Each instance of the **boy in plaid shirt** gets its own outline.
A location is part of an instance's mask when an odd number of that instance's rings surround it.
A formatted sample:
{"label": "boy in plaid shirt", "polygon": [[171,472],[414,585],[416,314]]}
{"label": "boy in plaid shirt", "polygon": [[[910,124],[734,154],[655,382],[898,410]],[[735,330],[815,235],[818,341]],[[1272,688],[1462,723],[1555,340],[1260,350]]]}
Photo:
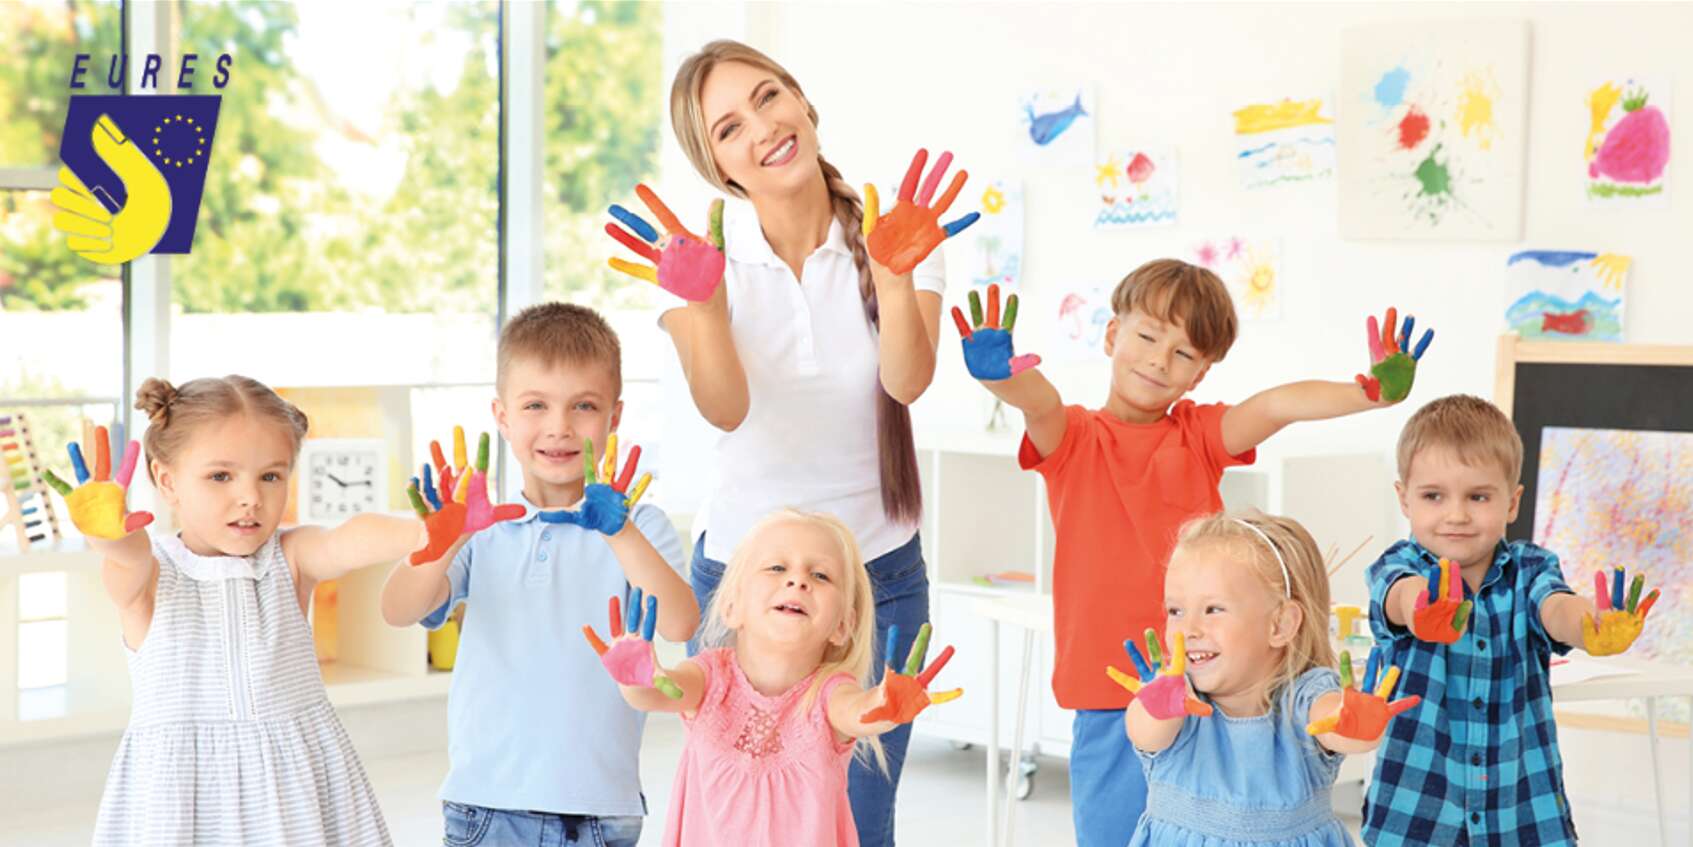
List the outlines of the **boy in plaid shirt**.
{"label": "boy in plaid shirt", "polygon": [[1633,643],[1656,596],[1638,599],[1643,580],[1638,574],[1630,598],[1623,600],[1620,567],[1613,587],[1600,571],[1596,602],[1581,600],[1565,582],[1556,555],[1527,541],[1505,542],[1504,529],[1517,516],[1523,443],[1502,411],[1480,398],[1458,395],[1432,401],[1413,415],[1399,437],[1396,491],[1413,536],[1390,547],[1368,570],[1373,635],[1404,673],[1401,691],[1421,694],[1426,705],[1393,722],[1378,755],[1375,775],[1365,802],[1363,836],[1370,845],[1574,845],[1576,836],[1564,790],[1550,691],[1549,658],[1579,645],[1595,656],[1623,652]]}

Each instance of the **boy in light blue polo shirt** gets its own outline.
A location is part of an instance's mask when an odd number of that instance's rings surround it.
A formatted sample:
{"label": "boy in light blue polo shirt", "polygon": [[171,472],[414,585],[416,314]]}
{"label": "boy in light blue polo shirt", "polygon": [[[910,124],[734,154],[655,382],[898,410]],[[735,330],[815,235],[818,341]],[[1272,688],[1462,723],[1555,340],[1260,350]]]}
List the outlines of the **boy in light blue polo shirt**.
{"label": "boy in light blue polo shirt", "polygon": [[391,625],[439,627],[460,600],[469,600],[448,701],[450,769],[441,790],[447,843],[629,845],[637,843],[646,809],[637,767],[645,714],[629,708],[581,634],[582,625],[605,620],[608,598],[640,591],[658,598],[658,631],[671,643],[691,638],[699,620],[698,606],[682,573],[684,554],[679,538],[662,510],[644,503],[629,510],[609,485],[585,485],[584,454],[605,443],[621,412],[620,344],[608,324],[591,309],[553,302],[526,309],[506,325],[499,340],[494,416],[522,471],[525,518],[498,523],[460,542],[438,561],[414,567],[401,562],[390,575],[382,596],[383,615]]}

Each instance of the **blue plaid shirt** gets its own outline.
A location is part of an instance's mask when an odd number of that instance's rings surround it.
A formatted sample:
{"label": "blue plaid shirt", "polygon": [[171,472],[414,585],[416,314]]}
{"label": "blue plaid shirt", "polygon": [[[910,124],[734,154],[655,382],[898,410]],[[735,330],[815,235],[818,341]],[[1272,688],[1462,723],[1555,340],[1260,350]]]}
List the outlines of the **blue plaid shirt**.
{"label": "blue plaid shirt", "polygon": [[1527,542],[1502,542],[1478,592],[1464,591],[1475,607],[1466,631],[1456,643],[1446,645],[1422,641],[1389,621],[1384,608],[1392,584],[1406,576],[1426,576],[1438,558],[1412,539],[1395,543],[1368,570],[1371,630],[1377,643],[1403,672],[1397,696],[1421,695],[1423,703],[1392,722],[1378,754],[1375,774],[1364,803],[1364,842],[1376,846],[1440,844],[1503,845],[1575,844],[1575,832],[1565,795],[1550,689],[1550,656],[1570,649],[1550,638],[1538,614],[1542,602],[1556,592],[1570,592],[1555,554]]}

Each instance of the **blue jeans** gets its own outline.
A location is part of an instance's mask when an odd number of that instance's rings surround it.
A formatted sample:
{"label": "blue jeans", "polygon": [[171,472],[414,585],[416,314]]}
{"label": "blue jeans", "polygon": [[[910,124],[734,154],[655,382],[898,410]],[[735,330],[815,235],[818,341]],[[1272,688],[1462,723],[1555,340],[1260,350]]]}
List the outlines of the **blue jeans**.
{"label": "blue jeans", "polygon": [[639,816],[598,817],[579,815],[493,809],[447,801],[443,805],[445,831],[443,843],[447,847],[472,847],[479,845],[498,847],[517,845],[524,847],[637,847],[644,820]]}
{"label": "blue jeans", "polygon": [[1070,772],[1074,822],[1078,847],[1121,847],[1129,842],[1145,809],[1148,790],[1141,764],[1125,732],[1123,709],[1111,710],[1078,710],[1074,718]]}
{"label": "blue jeans", "polygon": [[[929,620],[928,580],[918,535],[904,545],[867,563],[876,602],[875,620],[879,639],[885,636],[888,626],[898,624],[900,636],[896,654],[903,658],[913,643],[921,625]],[[873,764],[867,764],[855,756],[849,772],[849,795],[861,847],[891,847],[893,843],[895,796],[912,728],[908,723],[880,736],[889,764],[886,776]],[[690,569],[690,582],[703,612],[723,575],[725,565],[704,556],[704,534],[694,548]],[[879,682],[886,663],[885,650],[878,651],[873,662],[873,680]],[[689,656],[697,653],[701,647],[695,639],[688,643]]]}

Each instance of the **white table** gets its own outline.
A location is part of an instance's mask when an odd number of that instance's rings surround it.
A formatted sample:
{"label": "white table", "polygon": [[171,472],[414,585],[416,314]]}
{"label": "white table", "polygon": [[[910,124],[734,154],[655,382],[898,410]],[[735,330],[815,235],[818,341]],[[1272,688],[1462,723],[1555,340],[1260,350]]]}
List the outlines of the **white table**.
{"label": "white table", "polygon": [[[987,823],[991,847],[1013,843],[1015,796],[1009,788],[1003,801],[1000,795],[999,748],[1000,680],[999,675],[1000,628],[1006,623],[1023,629],[1022,669],[1018,692],[1017,722],[1013,734],[1013,749],[1007,771],[1007,786],[1013,786],[1023,749],[1023,732],[1036,634],[1051,632],[1054,624],[1050,595],[1030,593],[978,599],[973,609],[990,623],[990,724],[986,755],[987,795]],[[1693,668],[1622,656],[1597,659],[1578,653],[1571,661],[1583,665],[1604,665],[1620,673],[1576,682],[1560,682],[1558,666],[1552,669],[1552,688],[1555,704],[1585,701],[1644,699],[1647,705],[1648,727],[1660,844],[1669,845],[1667,811],[1658,750],[1657,700],[1666,697],[1687,697],[1693,707]],[[1693,776],[1693,736],[1689,740],[1690,772]],[[1693,784],[1690,784],[1689,808],[1693,808]],[[1693,845],[1693,826],[1690,826],[1690,845]]]}

